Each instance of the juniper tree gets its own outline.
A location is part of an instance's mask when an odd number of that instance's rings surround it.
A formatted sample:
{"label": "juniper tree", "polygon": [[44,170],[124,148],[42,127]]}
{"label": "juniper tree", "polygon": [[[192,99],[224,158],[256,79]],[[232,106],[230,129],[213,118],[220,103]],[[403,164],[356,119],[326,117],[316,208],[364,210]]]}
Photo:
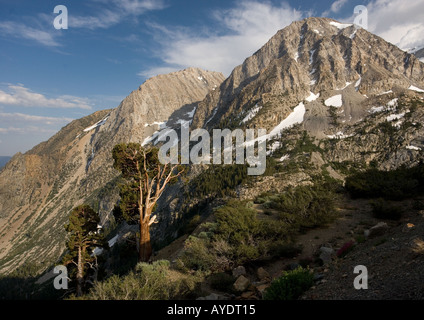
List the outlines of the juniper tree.
{"label": "juniper tree", "polygon": [[89,205],[82,205],[73,209],[69,218],[69,224],[66,225],[65,228],[69,235],[68,240],[66,244],[68,252],[63,259],[63,264],[72,267],[71,269],[70,276],[76,279],[76,288],[77,296],[81,296],[85,285],[88,267],[93,267],[93,262],[96,262],[96,256],[92,254],[96,247],[105,247],[106,245],[103,235],[98,232],[98,225],[100,220],[98,215]]}
{"label": "juniper tree", "polygon": [[140,233],[138,239],[138,258],[140,262],[145,262],[149,261],[152,251],[150,236],[150,227],[153,223],[157,223],[156,215],[151,216],[155,209],[157,202],[170,182],[175,182],[184,171],[180,165],[163,164],[159,161],[158,148],[143,148],[140,144],[134,143],[116,145],[113,150],[114,168],[121,171],[123,178],[127,180],[127,183],[121,186],[120,194],[121,198],[119,205],[114,212],[117,220],[123,219],[132,224],[138,224]]}

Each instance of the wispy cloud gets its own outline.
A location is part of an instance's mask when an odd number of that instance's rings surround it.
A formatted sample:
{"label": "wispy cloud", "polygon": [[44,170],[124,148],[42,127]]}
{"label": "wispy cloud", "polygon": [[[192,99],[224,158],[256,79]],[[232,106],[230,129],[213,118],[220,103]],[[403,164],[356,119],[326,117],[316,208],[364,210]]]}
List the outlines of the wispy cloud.
{"label": "wispy cloud", "polygon": [[46,46],[51,47],[58,47],[59,43],[55,39],[53,34],[38,28],[32,27],[26,25],[21,22],[7,21],[0,21],[0,33],[4,36],[10,36],[14,38],[29,40],[34,41]]}
{"label": "wispy cloud", "polygon": [[[368,30],[373,33],[379,36],[404,50],[411,49],[415,47],[424,46],[424,37],[423,39],[424,29],[423,15],[424,9],[424,1],[420,0],[412,0],[408,1],[398,0],[371,0],[367,6],[368,12]],[[353,13],[351,17],[345,18],[341,18],[338,20],[351,23],[355,20]]]}
{"label": "wispy cloud", "polygon": [[322,15],[325,17],[326,17],[333,13],[338,13],[342,8],[346,3],[347,5],[348,0],[335,0],[337,1],[333,2],[329,10],[325,11]]}
{"label": "wispy cloud", "polygon": [[84,16],[72,15],[69,16],[69,27],[80,28],[85,28],[93,30],[101,28],[105,29],[115,25],[130,17],[136,17],[149,11],[160,10],[166,7],[166,6],[162,0],[113,0],[94,0],[93,2],[101,3],[102,8],[97,10],[96,14]]}
{"label": "wispy cloud", "polygon": [[8,85],[8,93],[0,89],[0,105],[12,106],[27,107],[59,108],[74,109],[80,109],[91,110],[92,106],[87,98],[76,97],[69,95],[65,95],[55,98],[48,98],[42,94],[34,92],[22,85]]}
{"label": "wispy cloud", "polygon": [[412,0],[408,1],[398,0],[374,0],[367,6],[369,13],[369,30],[379,35],[386,40],[404,49],[412,48],[416,46],[424,44],[424,40],[423,36],[424,32],[424,24],[423,20],[424,4],[423,0]]}
{"label": "wispy cloud", "polygon": [[36,123],[48,125],[66,124],[74,120],[75,119],[64,117],[52,117],[32,115],[25,114],[19,113],[8,113],[0,112],[0,117],[4,122],[13,123],[21,122],[22,123]]}
{"label": "wispy cloud", "polygon": [[155,24],[149,24],[150,29],[156,34],[156,38],[161,45],[161,49],[157,53],[157,57],[161,59],[163,63],[154,68],[141,71],[139,75],[144,77],[151,76],[192,66],[210,70],[220,71],[228,75],[234,67],[238,65],[246,58],[267,42],[278,30],[303,17],[304,13],[290,7],[287,3],[283,3],[279,6],[275,6],[271,3],[254,1],[242,1],[236,7],[228,10],[219,10],[214,12],[212,16],[215,22],[221,26],[224,31],[219,34],[209,29],[204,30],[200,36],[199,29],[192,29],[175,26],[171,27]]}
{"label": "wispy cloud", "polygon": [[57,132],[57,129],[52,129],[41,127],[32,126],[29,126],[25,127],[16,127],[0,128],[0,133],[5,134],[15,133],[16,134],[26,134],[30,133],[43,134],[53,134]]}

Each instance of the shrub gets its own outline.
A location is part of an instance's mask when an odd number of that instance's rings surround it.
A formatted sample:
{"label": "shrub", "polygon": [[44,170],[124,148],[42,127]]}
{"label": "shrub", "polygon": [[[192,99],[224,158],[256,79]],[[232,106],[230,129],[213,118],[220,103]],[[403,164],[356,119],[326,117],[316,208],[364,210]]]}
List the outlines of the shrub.
{"label": "shrub", "polygon": [[183,253],[179,259],[184,267],[188,269],[196,270],[207,271],[214,269],[216,260],[213,254],[209,249],[209,239],[202,239],[192,236],[191,236],[186,240]]}
{"label": "shrub", "polygon": [[398,220],[402,217],[402,213],[403,211],[401,207],[393,205],[381,198],[378,199],[370,202],[370,203],[372,207],[372,211],[375,218],[380,219],[389,220],[393,220],[397,221]]}
{"label": "shrub", "polygon": [[279,258],[282,257],[287,258],[291,258],[295,257],[302,252],[302,248],[291,243],[288,243],[284,241],[280,240],[281,241],[276,241],[271,244],[269,250],[270,255],[275,258]]}
{"label": "shrub", "polygon": [[91,290],[86,299],[99,300],[167,300],[176,296],[176,287],[175,283],[169,281],[168,275],[169,269],[169,261],[157,261],[152,264],[142,263],[137,264],[135,271],[131,271],[128,275],[124,276],[114,275],[102,282],[97,282]]}
{"label": "shrub", "polygon": [[233,288],[233,285],[236,280],[233,276],[229,274],[224,272],[220,272],[212,275],[209,278],[209,280],[211,288],[217,290],[225,292],[232,292]]}
{"label": "shrub", "polygon": [[381,198],[393,200],[402,200],[413,196],[423,189],[424,185],[424,165],[421,163],[413,168],[401,168],[391,171],[382,171],[375,169],[371,169],[364,172],[358,172],[346,178],[346,188],[353,198]]}
{"label": "shrub", "polygon": [[313,285],[313,275],[308,269],[304,269],[300,266],[298,269],[291,271],[286,272],[279,278],[273,281],[268,289],[265,291],[263,299],[266,300],[296,300],[307,290]]}

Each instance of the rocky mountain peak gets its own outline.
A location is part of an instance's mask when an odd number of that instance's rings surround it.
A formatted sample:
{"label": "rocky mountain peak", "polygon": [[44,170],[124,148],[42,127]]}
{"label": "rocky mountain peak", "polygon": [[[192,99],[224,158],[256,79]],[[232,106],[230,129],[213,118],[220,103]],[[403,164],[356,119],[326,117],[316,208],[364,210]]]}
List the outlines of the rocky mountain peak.
{"label": "rocky mountain peak", "polygon": [[280,112],[287,115],[288,109],[307,99],[313,94],[326,98],[335,91],[343,90],[350,86],[357,93],[356,99],[363,100],[365,96],[382,93],[398,87],[406,89],[411,86],[424,87],[424,65],[413,55],[403,51],[379,37],[355,25],[345,24],[326,18],[309,18],[294,23],[277,32],[263,47],[250,57],[246,59],[242,65],[236,67],[217,92],[213,92],[201,103],[193,121],[195,127],[206,126],[210,128],[217,126],[232,114],[244,114],[257,105],[263,107],[269,103],[273,104],[273,114],[267,119],[275,119],[265,126],[269,129],[280,120],[275,114]]}

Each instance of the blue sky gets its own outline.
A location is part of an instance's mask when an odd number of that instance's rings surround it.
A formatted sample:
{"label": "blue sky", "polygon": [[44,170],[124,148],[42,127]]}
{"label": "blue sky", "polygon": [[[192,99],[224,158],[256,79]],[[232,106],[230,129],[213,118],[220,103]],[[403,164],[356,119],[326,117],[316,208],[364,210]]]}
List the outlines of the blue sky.
{"label": "blue sky", "polygon": [[[278,31],[293,22],[310,16],[325,16],[347,22],[353,22],[355,5],[366,5],[369,11],[369,30],[405,49],[424,44],[424,0],[382,0],[352,1],[346,0],[324,1],[282,1],[178,0],[41,0],[0,0],[0,155],[12,155],[18,151],[25,152],[42,141],[46,140],[69,122],[98,110],[117,107],[122,99],[144,82],[148,77],[193,66],[229,74],[231,70],[263,45]],[[53,11],[56,5],[64,5],[68,10],[68,30],[56,30],[52,24],[57,15]]]}

